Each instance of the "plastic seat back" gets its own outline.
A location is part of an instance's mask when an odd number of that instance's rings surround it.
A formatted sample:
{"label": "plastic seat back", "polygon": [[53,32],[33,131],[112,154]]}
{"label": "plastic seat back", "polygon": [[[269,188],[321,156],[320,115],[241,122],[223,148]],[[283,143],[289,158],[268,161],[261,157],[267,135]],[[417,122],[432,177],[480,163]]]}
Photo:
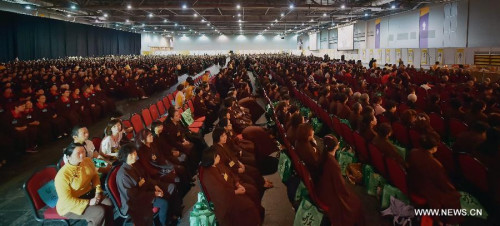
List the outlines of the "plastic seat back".
{"label": "plastic seat back", "polygon": [[143,121],[140,115],[135,113],[130,117],[130,121],[132,126],[133,127],[136,134],[140,131],[145,128]]}
{"label": "plastic seat back", "polygon": [[369,144],[368,147],[370,155],[371,161],[373,165],[381,175],[385,178],[387,178],[387,171],[384,158],[385,158],[381,151],[374,145],[373,144]]}
{"label": "plastic seat back", "polygon": [[473,185],[482,192],[489,192],[488,179],[487,180],[488,173],[488,169],[484,165],[471,155],[467,153],[458,153],[458,161],[461,169],[461,173],[466,180]]}

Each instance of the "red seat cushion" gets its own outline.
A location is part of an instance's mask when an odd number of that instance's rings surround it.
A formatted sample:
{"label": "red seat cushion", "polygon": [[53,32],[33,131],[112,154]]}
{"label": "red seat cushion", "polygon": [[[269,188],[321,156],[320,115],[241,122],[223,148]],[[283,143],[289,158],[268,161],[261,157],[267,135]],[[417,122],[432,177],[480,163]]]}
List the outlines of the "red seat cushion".
{"label": "red seat cushion", "polygon": [[205,116],[201,116],[203,117],[196,118],[195,121],[196,122],[204,122],[206,118]]}
{"label": "red seat cushion", "polygon": [[43,215],[44,213],[44,218],[47,219],[68,219],[65,217],[61,216],[57,213],[56,208],[48,208],[44,211]]}
{"label": "red seat cushion", "polygon": [[201,128],[203,126],[203,122],[196,122],[196,121],[192,123],[189,127],[190,128]]}
{"label": "red seat cushion", "polygon": [[200,128],[191,128],[190,126],[189,130],[194,133],[198,133],[200,130]]}
{"label": "red seat cushion", "polygon": [[411,202],[415,203],[418,206],[423,206],[427,204],[427,200],[424,198],[414,194],[410,194],[410,198]]}

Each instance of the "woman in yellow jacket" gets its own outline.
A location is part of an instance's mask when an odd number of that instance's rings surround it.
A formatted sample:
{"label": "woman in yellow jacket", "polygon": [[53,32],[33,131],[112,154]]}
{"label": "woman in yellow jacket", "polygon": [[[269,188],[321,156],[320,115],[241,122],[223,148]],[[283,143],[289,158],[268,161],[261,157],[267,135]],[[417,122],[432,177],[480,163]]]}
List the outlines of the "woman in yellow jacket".
{"label": "woman in yellow jacket", "polygon": [[71,143],[62,153],[67,156],[68,162],[58,172],[55,178],[55,186],[58,197],[56,208],[59,215],[63,216],[70,219],[85,219],[89,225],[95,226],[108,225],[113,225],[113,211],[111,201],[103,195],[103,191],[100,184],[100,180],[93,162],[90,158],[85,157],[86,155],[83,145],[75,143]]}

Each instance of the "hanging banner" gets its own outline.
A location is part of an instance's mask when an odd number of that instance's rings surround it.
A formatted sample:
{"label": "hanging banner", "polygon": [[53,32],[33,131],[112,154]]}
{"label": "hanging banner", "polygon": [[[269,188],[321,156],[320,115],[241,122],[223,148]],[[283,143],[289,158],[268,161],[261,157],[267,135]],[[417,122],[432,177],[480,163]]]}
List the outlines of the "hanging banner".
{"label": "hanging banner", "polygon": [[440,65],[443,65],[444,63],[444,50],[442,49],[437,49],[436,52],[436,61],[439,62]]}
{"label": "hanging banner", "polygon": [[362,60],[366,60],[366,49],[363,49],[362,52]]}
{"label": "hanging banner", "polygon": [[399,62],[401,59],[402,61],[402,50],[400,49],[395,49],[396,57],[396,59],[395,60]]}
{"label": "hanging banner", "polygon": [[376,49],[380,48],[380,24],[381,20],[380,19],[376,19],[375,22],[375,47]]}
{"label": "hanging banner", "polygon": [[391,62],[391,56],[390,58],[391,51],[390,49],[386,49],[385,58],[385,62],[386,64],[390,64]]}
{"label": "hanging banner", "polygon": [[455,64],[465,64],[465,53],[464,49],[456,49],[455,60]]}
{"label": "hanging banner", "polygon": [[419,27],[419,47],[422,48],[427,48],[428,46],[428,37],[429,17],[429,7],[424,7],[420,9],[420,17],[419,22],[420,20]]}
{"label": "hanging banner", "polygon": [[429,58],[428,49],[421,49],[421,58],[420,65],[428,65],[429,63]]}
{"label": "hanging banner", "polygon": [[377,62],[382,62],[382,49],[378,49],[377,52],[377,60],[376,58]]}
{"label": "hanging banner", "polygon": [[369,59],[370,61],[373,57],[374,59],[374,56],[373,49],[370,49],[369,54]]}
{"label": "hanging banner", "polygon": [[408,62],[409,64],[413,64],[414,62],[414,50],[412,49],[408,49]]}

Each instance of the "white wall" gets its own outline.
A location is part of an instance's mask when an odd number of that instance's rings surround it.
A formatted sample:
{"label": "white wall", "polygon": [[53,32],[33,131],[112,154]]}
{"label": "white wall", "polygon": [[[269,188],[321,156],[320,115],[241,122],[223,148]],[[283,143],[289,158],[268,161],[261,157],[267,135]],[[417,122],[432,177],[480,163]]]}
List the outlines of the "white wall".
{"label": "white wall", "polygon": [[282,40],[280,36],[258,35],[212,36],[203,36],[197,35],[195,36],[174,36],[174,51],[211,50],[231,50],[235,51],[242,50],[291,50],[298,49],[297,40],[297,35],[288,35]]}
{"label": "white wall", "polygon": [[172,45],[171,37],[166,37],[158,34],[148,33],[142,33],[141,36],[141,53],[145,51],[150,51],[150,47],[171,47]]}

